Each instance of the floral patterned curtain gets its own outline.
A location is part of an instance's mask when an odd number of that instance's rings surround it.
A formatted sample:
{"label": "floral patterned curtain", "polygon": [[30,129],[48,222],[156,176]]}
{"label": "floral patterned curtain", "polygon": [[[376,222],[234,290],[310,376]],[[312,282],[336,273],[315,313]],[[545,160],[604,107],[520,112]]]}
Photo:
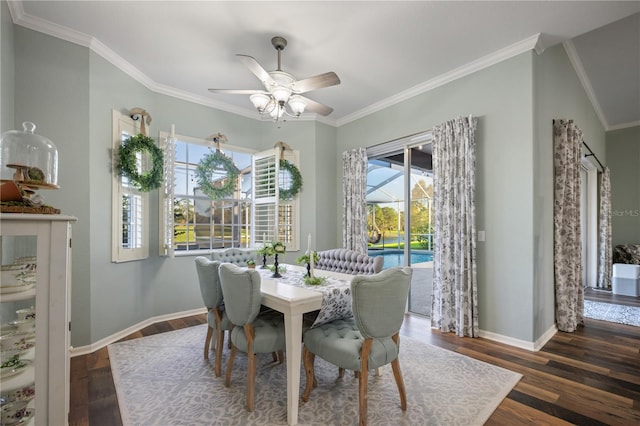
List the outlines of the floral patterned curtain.
{"label": "floral patterned curtain", "polygon": [[556,324],[560,331],[571,332],[575,331],[578,325],[583,324],[584,304],[583,269],[581,242],[580,209],[581,179],[580,173],[581,161],[582,131],[575,126],[572,120],[554,120],[554,267],[556,310]]}
{"label": "floral patterned curtain", "polygon": [[366,187],[368,160],[365,148],[357,148],[350,151],[344,151],[343,156],[343,248],[354,250],[360,253],[366,254],[368,241],[366,215]]}
{"label": "floral patterned curtain", "polygon": [[434,209],[434,260],[432,314],[432,326],[444,332],[454,332],[460,336],[478,337],[478,310],[476,256],[475,192],[476,146],[474,135],[477,121],[471,116],[467,118],[460,117],[437,126],[433,130]]}
{"label": "floral patterned curtain", "polygon": [[605,167],[601,176],[600,195],[599,238],[599,268],[598,287],[603,288],[611,288],[612,266],[612,245],[611,222],[611,195],[610,172],[609,168]]}

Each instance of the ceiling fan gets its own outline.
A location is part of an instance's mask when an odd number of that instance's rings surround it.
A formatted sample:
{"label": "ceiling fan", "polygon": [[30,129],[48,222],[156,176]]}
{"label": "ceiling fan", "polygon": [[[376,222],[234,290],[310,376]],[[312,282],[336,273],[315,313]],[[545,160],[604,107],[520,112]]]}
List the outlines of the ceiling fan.
{"label": "ceiling fan", "polygon": [[240,89],[209,89],[212,93],[231,94],[248,94],[252,103],[261,115],[268,114],[273,120],[277,121],[285,114],[292,117],[299,117],[305,110],[325,116],[332,112],[333,108],[300,95],[303,93],[340,84],[340,80],[335,72],[328,72],[304,79],[298,81],[290,74],[281,70],[281,53],[287,45],[286,39],[280,36],[276,36],[270,41],[277,51],[277,70],[267,72],[253,57],[242,54],[236,55],[252,73],[258,77],[264,86],[266,90]]}

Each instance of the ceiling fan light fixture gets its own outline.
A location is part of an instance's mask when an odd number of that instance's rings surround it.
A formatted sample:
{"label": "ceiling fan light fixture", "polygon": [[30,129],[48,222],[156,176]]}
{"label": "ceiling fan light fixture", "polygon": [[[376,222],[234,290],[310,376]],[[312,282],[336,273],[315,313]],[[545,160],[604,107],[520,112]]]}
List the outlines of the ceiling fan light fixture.
{"label": "ceiling fan light fixture", "polygon": [[261,93],[257,93],[250,96],[250,100],[254,106],[260,113],[264,112],[267,106],[271,99],[268,95]]}
{"label": "ceiling fan light fixture", "polygon": [[286,87],[279,86],[270,91],[272,95],[275,98],[278,103],[287,103],[292,92],[291,89],[286,88]]}
{"label": "ceiling fan light fixture", "polygon": [[269,114],[274,121],[278,121],[284,115],[285,111],[285,110],[284,106],[276,105],[276,107],[271,110]]}
{"label": "ceiling fan light fixture", "polygon": [[306,103],[302,97],[298,95],[294,95],[292,96],[291,96],[288,103],[293,113],[296,117],[300,116],[304,111],[306,106]]}

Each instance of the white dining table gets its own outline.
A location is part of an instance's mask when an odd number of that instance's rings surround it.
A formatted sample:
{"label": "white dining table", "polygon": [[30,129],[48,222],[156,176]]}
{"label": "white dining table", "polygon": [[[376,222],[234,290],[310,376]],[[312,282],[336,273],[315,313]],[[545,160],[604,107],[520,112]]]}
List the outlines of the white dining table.
{"label": "white dining table", "polygon": [[[322,307],[323,297],[322,293],[309,288],[301,287],[279,282],[278,278],[274,278],[261,274],[262,304],[284,314],[286,341],[287,398],[287,421],[289,425],[296,425],[298,420],[298,413],[300,382],[300,371],[302,347],[303,314],[317,310]],[[344,280],[347,286],[353,277],[352,275],[326,271],[315,270],[315,275]],[[307,271],[304,268],[294,265],[284,265],[287,270]]]}

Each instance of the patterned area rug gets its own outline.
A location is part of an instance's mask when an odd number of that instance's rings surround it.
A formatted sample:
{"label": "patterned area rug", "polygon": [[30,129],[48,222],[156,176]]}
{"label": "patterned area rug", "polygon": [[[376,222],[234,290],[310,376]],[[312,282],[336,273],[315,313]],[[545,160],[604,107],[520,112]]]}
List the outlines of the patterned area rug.
{"label": "patterned area rug", "polygon": [[598,302],[585,300],[584,305],[584,316],[587,318],[619,323],[636,326],[640,326],[640,308],[638,307],[626,306],[608,303]]}
{"label": "patterned area rug", "polygon": [[[271,362],[271,355],[259,356],[254,413],[247,412],[244,405],[246,357],[240,353],[234,364],[231,387],[224,388],[224,377],[216,378],[213,371],[213,360],[203,360],[202,353],[206,324],[109,345],[108,349],[123,425],[286,425],[286,366]],[[398,393],[390,366],[383,367],[381,377],[370,376],[368,400],[368,421],[372,425],[482,425],[521,378],[520,374],[403,336],[401,343],[401,366],[407,391],[407,411],[402,413]],[[316,373],[318,384],[307,403],[299,403],[299,425],[354,425],[358,423],[358,380],[348,371],[342,379],[337,379],[338,369],[316,357]],[[225,341],[223,370],[229,353]],[[301,367],[301,394],[305,380]]]}

